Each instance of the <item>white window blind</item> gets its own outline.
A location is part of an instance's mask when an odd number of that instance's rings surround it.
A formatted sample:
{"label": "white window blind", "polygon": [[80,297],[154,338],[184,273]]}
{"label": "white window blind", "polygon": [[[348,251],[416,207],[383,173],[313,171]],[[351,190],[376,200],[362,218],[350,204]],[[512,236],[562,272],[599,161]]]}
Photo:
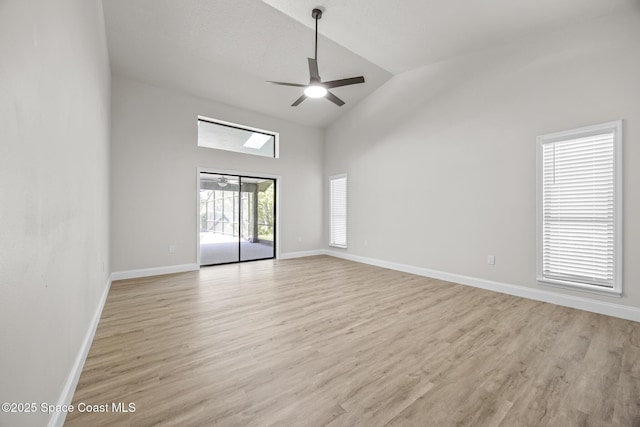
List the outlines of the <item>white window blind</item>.
{"label": "white window blind", "polygon": [[617,156],[619,151],[621,122],[615,122],[538,137],[539,188],[538,203],[539,229],[538,280],[547,283],[620,293],[618,258],[619,260],[620,210],[619,189],[620,171],[617,165]]}
{"label": "white window blind", "polygon": [[347,175],[330,176],[330,246],[345,248],[347,247]]}

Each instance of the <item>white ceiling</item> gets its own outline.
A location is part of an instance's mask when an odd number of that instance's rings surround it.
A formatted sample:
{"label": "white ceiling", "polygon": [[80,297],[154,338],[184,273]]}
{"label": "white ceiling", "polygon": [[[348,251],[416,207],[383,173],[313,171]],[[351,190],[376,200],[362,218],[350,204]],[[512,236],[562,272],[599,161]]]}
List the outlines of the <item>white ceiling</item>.
{"label": "white ceiling", "polygon": [[[640,0],[405,0],[397,2],[379,0],[103,0],[112,72],[306,125],[324,128],[395,74],[538,32],[612,13],[624,12],[628,7],[637,7]],[[347,103],[339,108],[325,99],[307,100],[297,107],[289,106],[301,93],[300,88],[269,85],[263,82],[269,80],[308,83],[307,57],[313,57],[313,21],[310,10],[318,6],[326,10],[319,24],[320,31],[318,60],[320,74],[325,81],[361,75],[365,76],[366,84],[332,89],[334,93]]]}
{"label": "white ceiling", "polygon": [[392,76],[386,71],[324,37],[319,38],[318,62],[320,75],[325,81],[361,75],[365,76],[366,84],[331,89],[333,93],[345,101],[346,105],[338,107],[325,99],[307,99],[298,107],[289,106],[302,94],[301,88],[270,85],[265,80],[293,82],[307,84],[309,80],[307,57],[313,57],[314,32],[309,28],[259,0],[103,0],[111,68],[114,73],[123,75],[235,106],[311,126],[325,127],[347,109],[352,107]]}
{"label": "white ceiling", "polygon": [[526,35],[624,10],[630,5],[638,5],[638,0],[484,0],[480,1],[460,0],[403,0],[395,2],[384,0],[262,0],[308,26],[314,25],[308,18],[311,8],[319,6],[326,10],[321,29],[322,34],[394,74],[410,70],[466,53],[509,41]]}

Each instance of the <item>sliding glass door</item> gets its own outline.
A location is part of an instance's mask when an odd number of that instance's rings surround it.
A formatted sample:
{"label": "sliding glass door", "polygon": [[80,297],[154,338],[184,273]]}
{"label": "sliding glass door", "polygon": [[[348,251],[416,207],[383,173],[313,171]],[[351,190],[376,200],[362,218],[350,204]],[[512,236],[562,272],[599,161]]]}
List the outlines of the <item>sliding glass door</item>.
{"label": "sliding glass door", "polygon": [[275,237],[276,233],[275,222],[275,179],[207,173],[200,173],[200,223],[199,227],[200,241],[200,264],[203,266],[275,258]]}

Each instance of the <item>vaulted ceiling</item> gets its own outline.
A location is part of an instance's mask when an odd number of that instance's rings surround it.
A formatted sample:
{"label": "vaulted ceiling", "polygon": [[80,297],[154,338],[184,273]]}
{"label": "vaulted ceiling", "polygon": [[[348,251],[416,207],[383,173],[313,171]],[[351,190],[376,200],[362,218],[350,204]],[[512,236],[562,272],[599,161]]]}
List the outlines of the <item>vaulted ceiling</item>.
{"label": "vaulted ceiling", "polygon": [[[486,0],[481,2],[464,0],[404,0],[400,2],[380,0],[103,0],[111,66],[114,73],[302,124],[324,128],[396,74],[525,36],[581,21],[638,7],[638,0]],[[307,57],[313,57],[314,25],[311,10],[318,6],[325,10],[319,25],[319,44],[318,59],[320,75],[326,81],[364,74],[367,83],[334,89],[334,93],[347,103],[341,108],[323,99],[307,100],[297,108],[289,106],[301,93],[300,88],[268,85],[265,80],[289,81],[306,84],[308,80]]]}

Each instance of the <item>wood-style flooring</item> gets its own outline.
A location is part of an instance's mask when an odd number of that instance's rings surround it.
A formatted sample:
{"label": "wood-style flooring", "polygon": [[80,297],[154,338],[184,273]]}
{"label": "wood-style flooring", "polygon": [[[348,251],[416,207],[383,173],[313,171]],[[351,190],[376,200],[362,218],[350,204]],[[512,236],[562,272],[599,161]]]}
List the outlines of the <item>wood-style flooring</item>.
{"label": "wood-style flooring", "polygon": [[66,426],[429,426],[640,426],[640,327],[638,323],[333,258],[322,256],[289,260],[272,260],[207,268],[195,272],[114,282],[74,397],[73,404],[135,403],[135,413],[68,413]]}

